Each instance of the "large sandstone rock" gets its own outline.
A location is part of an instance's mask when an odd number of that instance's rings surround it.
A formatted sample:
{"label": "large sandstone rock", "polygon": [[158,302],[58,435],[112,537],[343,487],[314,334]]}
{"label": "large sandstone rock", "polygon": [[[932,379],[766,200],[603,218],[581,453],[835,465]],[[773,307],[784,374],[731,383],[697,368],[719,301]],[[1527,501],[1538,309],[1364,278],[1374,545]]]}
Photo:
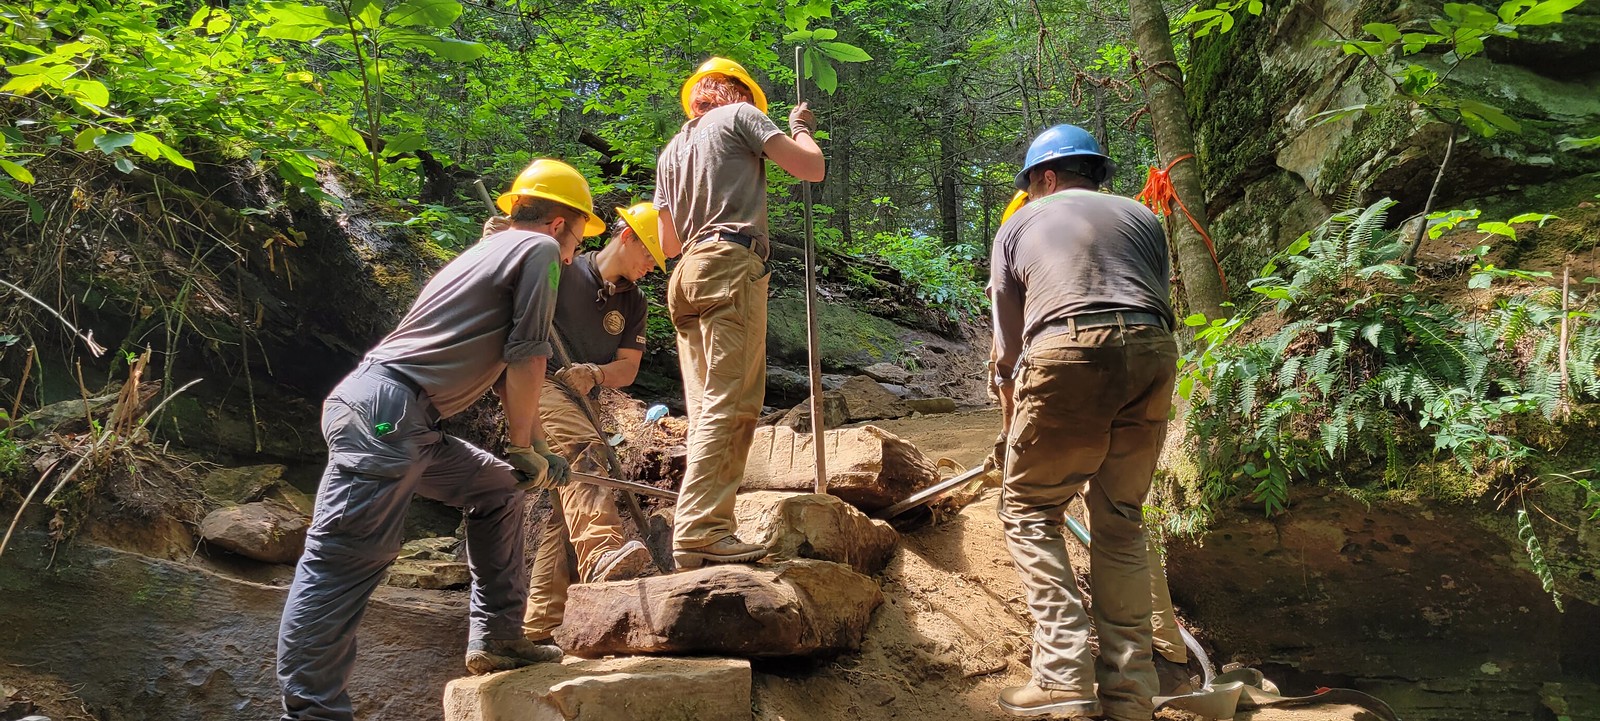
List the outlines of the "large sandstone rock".
{"label": "large sandstone rock", "polygon": [[876,381],[903,386],[911,380],[911,373],[902,367],[888,363],[876,363],[862,368],[862,373]]}
{"label": "large sandstone rock", "polygon": [[564,624],[555,631],[555,642],[571,654],[586,657],[633,654],[660,655],[724,655],[744,657],[784,657],[824,655],[858,649],[871,615],[884,598],[876,583],[846,566],[822,561],[798,560],[766,565],[715,565],[669,575],[612,583],[575,585],[570,588]]}
{"label": "large sandstone rock", "polygon": [[258,499],[264,491],[280,482],[286,467],[277,463],[233,468],[218,468],[206,474],[199,483],[206,496],[225,503],[242,504]]}
{"label": "large sandstone rock", "polygon": [[853,422],[871,420],[900,418],[911,414],[912,410],[908,404],[868,376],[854,376],[845,381],[838,391],[845,399],[849,421]]}
{"label": "large sandstone rock", "polygon": [[947,397],[935,397],[933,398],[909,398],[904,400],[913,411],[924,414],[935,414],[952,413],[957,409],[954,399]]}
{"label": "large sandstone rock", "polygon": [[541,664],[515,671],[458,679],[447,685],[444,700],[445,721],[748,721],[751,717],[752,674],[748,660],[741,659],[628,657],[599,660],[570,659],[561,664]]}
{"label": "large sandstone rock", "polygon": [[776,492],[755,492],[739,495],[736,510],[741,536],[766,546],[774,559],[808,558],[846,564],[865,574],[875,574],[886,566],[893,554],[899,535],[887,522],[871,519],[859,510],[835,496]]}
{"label": "large sandstone rock", "polygon": [[[849,422],[848,407],[845,397],[836,391],[825,391],[823,395],[823,420],[825,429],[837,428]],[[808,396],[803,402],[797,405],[781,418],[777,424],[803,433],[809,433],[811,429],[811,401]]]}
{"label": "large sandstone rock", "polygon": [[423,559],[399,559],[392,564],[384,583],[391,586],[406,588],[431,589],[448,589],[465,587],[470,581],[470,571],[466,563],[454,561]]}
{"label": "large sandstone rock", "polygon": [[286,564],[295,562],[302,552],[309,519],[294,508],[276,501],[264,501],[219,509],[206,516],[200,526],[200,535],[209,544],[262,562]]}
{"label": "large sandstone rock", "polygon": [[[935,464],[910,442],[874,426],[865,426],[825,432],[829,492],[869,513],[893,504],[936,482],[939,476]],[[814,489],[815,467],[811,434],[798,434],[785,426],[757,428],[746,468],[742,488],[752,490],[808,491]]]}

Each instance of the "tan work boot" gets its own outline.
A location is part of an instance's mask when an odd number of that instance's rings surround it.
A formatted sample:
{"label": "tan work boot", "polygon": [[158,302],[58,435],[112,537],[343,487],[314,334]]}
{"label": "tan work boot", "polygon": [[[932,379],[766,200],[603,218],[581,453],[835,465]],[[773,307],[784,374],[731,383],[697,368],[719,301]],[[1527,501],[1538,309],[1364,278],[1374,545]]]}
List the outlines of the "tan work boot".
{"label": "tan work boot", "polygon": [[1154,663],[1158,678],[1158,691],[1157,696],[1178,696],[1191,693],[1194,689],[1192,677],[1187,666],[1167,659],[1158,652],[1154,656]]}
{"label": "tan work boot", "polygon": [[470,674],[479,675],[524,667],[537,663],[559,661],[564,655],[561,649],[554,645],[536,643],[523,638],[516,639],[492,640],[477,639],[470,641],[465,658],[465,664]]}
{"label": "tan work boot", "polygon": [[606,582],[633,579],[651,575],[655,569],[653,560],[647,547],[638,540],[630,540],[621,547],[605,553],[600,556],[595,566],[585,579],[584,583]]}
{"label": "tan work boot", "polygon": [[756,561],[766,556],[768,552],[765,547],[755,544],[744,543],[735,536],[729,536],[706,546],[692,549],[678,549],[674,551],[674,559],[679,569],[691,569],[700,567],[707,563],[744,563]]}
{"label": "tan work boot", "polygon": [[1031,680],[1026,686],[1005,688],[999,695],[999,706],[1013,716],[1035,716],[1051,714],[1064,715],[1069,717],[1086,716],[1100,716],[1101,708],[1098,699],[1092,696],[1086,697],[1074,692],[1042,688]]}

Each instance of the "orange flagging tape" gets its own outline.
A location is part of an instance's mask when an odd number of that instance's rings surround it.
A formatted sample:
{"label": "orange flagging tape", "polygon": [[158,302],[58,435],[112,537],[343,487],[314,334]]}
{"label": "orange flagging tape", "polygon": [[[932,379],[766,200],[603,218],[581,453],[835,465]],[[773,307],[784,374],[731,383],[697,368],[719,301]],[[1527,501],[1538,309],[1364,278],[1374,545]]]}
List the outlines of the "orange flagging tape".
{"label": "orange flagging tape", "polygon": [[1227,280],[1220,264],[1219,258],[1213,242],[1206,230],[1200,225],[1177,194],[1170,178],[1170,171],[1180,162],[1193,158],[1194,154],[1186,154],[1174,159],[1164,170],[1153,167],[1147,168],[1147,180],[1145,186],[1135,198],[1160,215],[1166,216],[1172,213],[1172,203],[1176,203],[1191,225],[1201,236],[1212,258],[1222,284],[1225,294],[1229,293]]}

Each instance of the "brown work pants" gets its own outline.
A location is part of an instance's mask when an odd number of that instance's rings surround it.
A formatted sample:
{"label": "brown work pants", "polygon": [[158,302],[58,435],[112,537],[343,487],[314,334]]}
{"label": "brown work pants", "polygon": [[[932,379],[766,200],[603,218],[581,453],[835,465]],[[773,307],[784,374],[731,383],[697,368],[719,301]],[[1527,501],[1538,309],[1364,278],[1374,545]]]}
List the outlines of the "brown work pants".
{"label": "brown work pants", "polygon": [[675,511],[674,548],[691,549],[708,546],[736,533],[735,495],[740,485],[764,398],[765,381],[768,278],[763,260],[748,248],[726,241],[704,241],[692,244],[670,277],[667,306],[676,330],[687,412],[687,466]]}
{"label": "brown work pants", "polygon": [[[1035,621],[1032,669],[1036,684],[1089,696],[1097,692],[1107,715],[1119,721],[1151,720],[1157,683],[1152,657],[1152,578],[1142,511],[1166,432],[1177,362],[1175,341],[1165,329],[1149,326],[1086,328],[1033,340],[1020,362],[1016,384],[1016,408],[1009,439],[1000,513],[1009,547],[1020,574]],[[1099,635],[1100,653],[1097,663],[1089,651],[1090,620],[1076,586],[1063,532],[1067,504],[1080,490],[1084,495],[1091,527],[1090,576],[1094,596],[1092,625]]]}
{"label": "brown work pants", "polygon": [[[529,598],[523,624],[524,635],[531,639],[548,639],[563,618],[568,586],[576,580],[588,577],[603,554],[620,548],[624,542],[624,528],[611,491],[591,484],[570,482],[557,491],[567,528],[563,529],[552,518],[543,529],[530,579]],[[586,414],[556,381],[546,378],[540,398],[541,422],[552,450],[566,458],[574,470],[603,475],[608,473],[604,458],[603,439]],[[576,576],[569,562],[567,547],[569,538],[576,560]]]}

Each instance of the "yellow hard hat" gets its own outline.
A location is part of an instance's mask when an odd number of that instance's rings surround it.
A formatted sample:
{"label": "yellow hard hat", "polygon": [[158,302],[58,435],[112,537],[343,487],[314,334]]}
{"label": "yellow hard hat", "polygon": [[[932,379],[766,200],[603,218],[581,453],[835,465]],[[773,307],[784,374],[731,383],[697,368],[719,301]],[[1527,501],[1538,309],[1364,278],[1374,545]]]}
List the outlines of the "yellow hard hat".
{"label": "yellow hard hat", "polygon": [[713,57],[705,62],[683,85],[680,92],[681,103],[686,115],[693,116],[691,102],[691,90],[703,78],[710,75],[723,75],[739,81],[750,90],[754,106],[764,114],[768,109],[768,102],[763,90],[739,63],[725,58]]}
{"label": "yellow hard hat", "polygon": [[588,182],[576,168],[558,160],[542,158],[533,161],[515,180],[510,191],[500,196],[497,201],[497,206],[505,215],[510,215],[516,200],[520,196],[536,197],[554,201],[583,212],[587,217],[583,233],[584,238],[605,233],[606,224],[595,212]]}
{"label": "yellow hard hat", "polygon": [[636,204],[628,208],[616,208],[616,212],[635,233],[653,257],[661,270],[665,271],[665,256],[659,240],[658,209],[649,201]]}
{"label": "yellow hard hat", "polygon": [[1001,226],[1007,221],[1028,202],[1029,197],[1027,191],[1017,191],[1002,213]]}

